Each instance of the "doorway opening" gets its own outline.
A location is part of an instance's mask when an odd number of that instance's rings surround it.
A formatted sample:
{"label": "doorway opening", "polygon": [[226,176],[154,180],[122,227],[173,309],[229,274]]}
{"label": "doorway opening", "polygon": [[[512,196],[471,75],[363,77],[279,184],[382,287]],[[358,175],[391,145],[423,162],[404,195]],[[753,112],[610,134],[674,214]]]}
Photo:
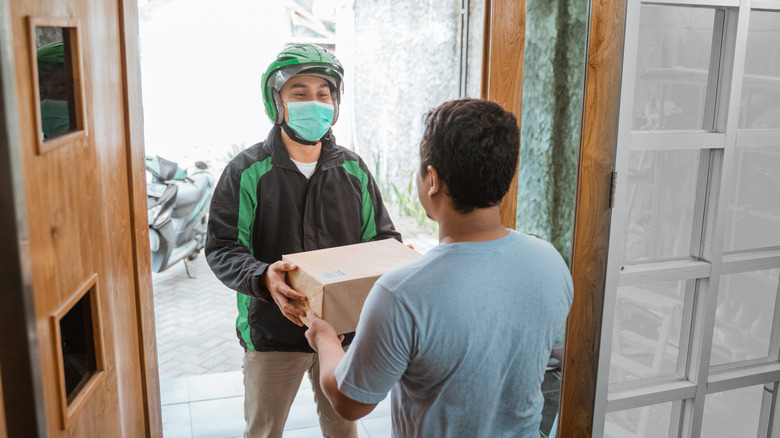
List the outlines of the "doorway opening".
{"label": "doorway opening", "polygon": [[[206,163],[215,179],[238,152],[265,139],[272,125],[264,113],[259,77],[279,50],[288,43],[311,42],[333,51],[345,67],[345,85],[338,123],[332,128],[338,144],[358,152],[374,175],[395,226],[415,249],[423,253],[438,243],[436,225],[426,217],[417,200],[413,181],[423,124],[422,115],[439,104],[463,95],[479,96],[483,16],[480,2],[465,2],[458,7],[442,0],[432,0],[422,10],[412,1],[381,7],[348,0],[332,1],[307,0],[270,3],[239,0],[216,3],[203,1],[153,0],[139,4],[146,156],[161,156],[185,168],[200,160]],[[243,387],[241,369],[244,354],[235,335],[236,295],[213,276],[202,254],[187,263],[192,279],[181,262],[153,276],[164,436],[196,436],[206,430],[226,436],[239,436],[243,430]],[[303,387],[293,406],[286,428],[297,433],[318,433],[318,423],[310,389]],[[390,430],[388,401],[360,424],[361,436],[380,436]],[[213,431],[216,423],[225,430]]]}
{"label": "doorway opening", "polygon": [[[314,42],[334,51],[345,67],[345,89],[338,122],[333,129],[338,143],[359,153],[373,173],[395,226],[415,249],[423,253],[437,244],[437,229],[418,203],[414,181],[424,114],[443,102],[463,96],[480,97],[485,2],[462,0],[456,5],[442,0],[367,5],[356,0],[299,0],[270,4],[241,0],[232,0],[216,5],[208,1],[150,0],[139,4],[146,154],[170,159],[185,167],[204,160],[217,180],[227,162],[244,149],[264,139],[272,126],[264,112],[260,90],[260,76],[274,56],[287,42]],[[243,388],[240,373],[243,352],[235,336],[235,294],[215,278],[201,255],[188,263],[195,280],[190,279],[182,263],[153,276],[165,436],[187,436],[205,426],[216,413],[243,426]],[[567,261],[571,237],[571,217],[551,226],[545,222],[555,201],[572,214],[575,174],[562,178],[551,162],[566,154],[569,172],[576,167],[582,76],[567,74],[571,82],[556,84],[576,91],[559,101],[547,103],[551,77],[539,74],[532,86],[538,88],[522,117],[532,126],[569,126],[571,130],[551,129],[538,135],[523,130],[523,150],[534,151],[523,158],[525,175],[530,176],[543,167],[550,178],[540,184],[535,176],[521,183],[519,204],[534,208],[518,208],[518,230],[567,243],[557,245]],[[551,362],[551,378],[542,389],[551,400],[546,405],[542,432],[548,434],[557,411],[560,380],[559,364]],[[539,36],[535,62],[549,65],[549,51],[573,41],[585,50],[585,26],[572,38],[545,47]],[[572,52],[554,77],[563,78],[568,67],[584,72],[584,56]],[[540,1],[535,3],[539,27],[561,20],[557,11],[549,12]],[[289,426],[303,430],[318,427],[313,407],[303,408],[309,416]],[[571,19],[583,24],[587,14],[586,0],[567,11]],[[376,417],[362,424],[365,431],[390,429]],[[534,194],[555,192],[566,191],[571,198],[538,200]],[[554,139],[560,147],[555,153],[544,149],[554,133],[567,132]],[[570,109],[572,114],[562,114],[560,108]]]}

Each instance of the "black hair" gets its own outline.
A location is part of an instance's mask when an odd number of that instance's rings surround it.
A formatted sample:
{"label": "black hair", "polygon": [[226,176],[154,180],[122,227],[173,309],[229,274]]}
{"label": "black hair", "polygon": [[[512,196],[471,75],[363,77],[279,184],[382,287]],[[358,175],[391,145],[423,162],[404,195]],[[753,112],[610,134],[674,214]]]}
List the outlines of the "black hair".
{"label": "black hair", "polygon": [[517,166],[519,149],[519,130],[515,116],[494,102],[468,98],[445,102],[425,116],[425,129],[420,147],[421,174],[425,175],[429,165],[435,168],[444,184],[456,210],[467,214],[475,209],[498,205],[510,187]]}

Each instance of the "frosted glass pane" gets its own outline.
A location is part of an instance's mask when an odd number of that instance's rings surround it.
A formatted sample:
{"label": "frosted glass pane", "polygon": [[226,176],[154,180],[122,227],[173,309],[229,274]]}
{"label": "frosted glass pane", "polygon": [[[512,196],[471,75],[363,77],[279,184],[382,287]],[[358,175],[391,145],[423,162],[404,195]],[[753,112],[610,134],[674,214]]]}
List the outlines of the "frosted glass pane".
{"label": "frosted glass pane", "polygon": [[669,6],[655,6],[643,5],[641,9],[632,123],[632,130],[702,130],[704,123],[704,106],[715,15],[712,9]]}
{"label": "frosted glass pane", "polygon": [[681,320],[686,282],[665,282],[639,286],[620,286],[617,291],[611,361],[610,366],[610,383],[619,382],[675,373],[679,347]]}
{"label": "frosted glass pane", "polygon": [[670,437],[669,432],[672,406],[671,402],[662,404],[655,405],[610,413],[606,415],[605,432],[605,438],[659,438]]}
{"label": "frosted glass pane", "polygon": [[711,357],[711,365],[716,365],[757,358],[767,357],[772,326],[780,269],[749,272],[722,276],[719,289]]}
{"label": "frosted glass pane", "polygon": [[739,136],[735,157],[736,183],[733,189],[732,199],[728,205],[724,251],[732,251],[780,245],[780,135],[776,145],[761,147],[744,145]]}
{"label": "frosted glass pane", "polygon": [[740,120],[740,127],[751,129],[773,129],[780,128],[780,43],[780,12],[760,11],[753,11],[750,16],[744,78],[742,86],[742,100]]}
{"label": "frosted glass pane", "polygon": [[700,152],[694,150],[672,151],[631,151],[629,159],[627,194],[627,211],[624,224],[624,262],[665,259],[691,256],[691,239],[693,227],[693,210]]}
{"label": "frosted glass pane", "polygon": [[712,394],[706,395],[701,437],[712,438],[757,437],[760,408],[762,397],[763,386],[760,385]]}

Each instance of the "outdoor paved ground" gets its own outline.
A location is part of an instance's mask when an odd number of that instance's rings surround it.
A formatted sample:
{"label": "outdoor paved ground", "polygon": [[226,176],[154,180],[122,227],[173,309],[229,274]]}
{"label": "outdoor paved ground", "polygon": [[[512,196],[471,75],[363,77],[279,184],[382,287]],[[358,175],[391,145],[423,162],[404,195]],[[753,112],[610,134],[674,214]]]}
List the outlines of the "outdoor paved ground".
{"label": "outdoor paved ground", "polygon": [[178,264],[159,274],[153,274],[153,282],[158,351],[158,362],[160,377],[165,378],[228,372],[240,370],[243,353],[235,334],[235,321],[237,314],[235,293],[224,285],[212,274],[202,253],[195,261],[189,263],[190,272],[195,275],[194,279],[188,277],[183,263]]}

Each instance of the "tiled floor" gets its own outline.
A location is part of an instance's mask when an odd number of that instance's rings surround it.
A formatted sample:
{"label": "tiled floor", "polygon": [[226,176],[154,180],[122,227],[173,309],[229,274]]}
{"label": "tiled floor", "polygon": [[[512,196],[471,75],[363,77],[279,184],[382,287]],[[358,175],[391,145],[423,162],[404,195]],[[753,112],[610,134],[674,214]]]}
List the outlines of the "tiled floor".
{"label": "tiled floor", "polygon": [[[242,372],[233,372],[161,379],[161,391],[164,438],[229,438],[242,436],[244,425]],[[293,403],[284,434],[284,438],[310,438],[321,437],[313,397],[308,379],[304,378],[300,390]],[[390,437],[391,423],[389,397],[376,407],[369,415],[358,421],[359,438],[379,438]]]}
{"label": "tiled floor", "polygon": [[[244,424],[243,413],[243,395],[242,372],[233,372],[161,379],[161,394],[164,438],[230,438],[242,436]],[[308,379],[304,378],[290,412],[284,434],[284,438],[321,438],[313,397]],[[388,397],[377,406],[369,415],[358,421],[359,438],[389,438],[391,433],[390,402]],[[546,438],[556,414],[558,405],[560,382],[560,372],[548,372],[542,387],[545,398],[541,428],[542,436]]]}

